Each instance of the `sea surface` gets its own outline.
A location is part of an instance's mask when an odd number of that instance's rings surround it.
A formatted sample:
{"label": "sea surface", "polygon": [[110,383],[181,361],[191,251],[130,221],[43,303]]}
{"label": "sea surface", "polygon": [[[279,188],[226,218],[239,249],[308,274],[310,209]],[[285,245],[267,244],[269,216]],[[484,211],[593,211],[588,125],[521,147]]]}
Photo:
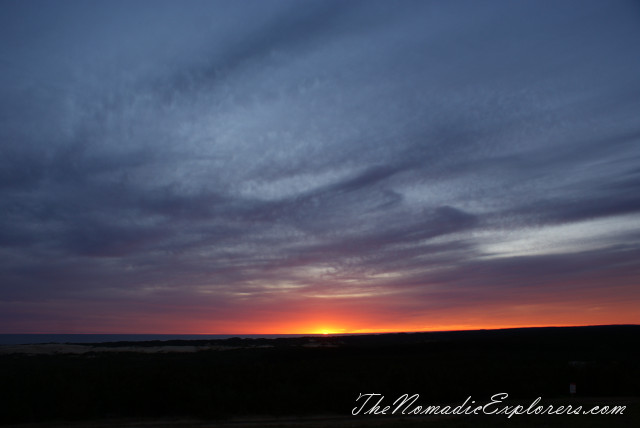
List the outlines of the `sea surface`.
{"label": "sea surface", "polygon": [[234,337],[247,338],[269,338],[292,337],[315,336],[311,334],[296,334],[288,335],[284,334],[260,335],[235,335],[231,334],[227,335],[185,334],[0,334],[0,345],[34,344],[49,343],[101,343],[110,342],[129,341],[134,342],[145,341],[188,340],[203,340],[226,339]]}

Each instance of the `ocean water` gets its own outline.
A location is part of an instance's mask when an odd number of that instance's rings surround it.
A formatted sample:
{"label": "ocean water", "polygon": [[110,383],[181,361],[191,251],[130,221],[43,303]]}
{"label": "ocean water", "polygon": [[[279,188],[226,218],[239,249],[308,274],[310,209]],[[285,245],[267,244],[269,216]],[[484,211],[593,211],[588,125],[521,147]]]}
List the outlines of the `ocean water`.
{"label": "ocean water", "polygon": [[196,334],[192,335],[184,334],[0,334],[0,345],[34,344],[47,343],[97,343],[127,341],[152,341],[156,340],[160,341],[173,340],[202,340],[225,339],[234,337],[247,338],[271,338],[292,337],[315,336],[309,334],[305,335],[301,334],[285,335],[287,334],[259,335],[216,335]]}

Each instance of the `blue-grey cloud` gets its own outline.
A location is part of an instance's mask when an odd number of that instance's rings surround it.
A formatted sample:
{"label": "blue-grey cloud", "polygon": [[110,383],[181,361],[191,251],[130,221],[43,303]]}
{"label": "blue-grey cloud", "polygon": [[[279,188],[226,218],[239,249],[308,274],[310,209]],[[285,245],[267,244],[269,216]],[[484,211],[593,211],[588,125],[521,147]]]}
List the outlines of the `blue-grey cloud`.
{"label": "blue-grey cloud", "polygon": [[45,311],[51,317],[69,301],[128,307],[126,302],[174,303],[183,309],[201,303],[225,317],[247,305],[269,313],[278,301],[388,297],[387,314],[400,307],[466,307],[475,301],[514,303],[557,291],[556,300],[567,299],[560,282],[578,293],[585,275],[602,280],[585,282],[584,290],[627,290],[638,274],[633,258],[639,248],[640,210],[640,79],[640,10],[634,1],[563,1],[550,6],[534,2],[345,2],[341,1],[207,2],[3,2],[0,33],[0,301],[34,311],[29,302],[58,302]]}

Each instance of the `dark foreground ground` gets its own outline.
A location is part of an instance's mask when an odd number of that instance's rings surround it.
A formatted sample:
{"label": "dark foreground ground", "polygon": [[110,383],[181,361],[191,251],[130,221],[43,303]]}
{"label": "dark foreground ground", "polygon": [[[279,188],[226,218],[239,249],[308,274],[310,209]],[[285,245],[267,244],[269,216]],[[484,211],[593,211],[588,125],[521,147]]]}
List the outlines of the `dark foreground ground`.
{"label": "dark foreground ground", "polygon": [[[62,347],[49,346],[46,353],[35,347],[14,347],[0,352],[0,424],[41,427],[167,427],[341,427],[503,427],[640,427],[640,326],[605,326],[595,327],[520,329],[485,331],[275,339],[230,339],[218,341],[190,341],[115,343]],[[536,397],[542,397],[540,405],[591,407],[595,405],[626,406],[623,415],[529,415],[407,416],[350,415],[360,393],[383,393],[387,405],[403,394],[420,394],[419,405],[461,405],[469,395],[480,405],[491,402],[490,396],[503,392],[510,394],[506,405],[529,405]],[[576,383],[576,396],[569,395],[569,383]]]}

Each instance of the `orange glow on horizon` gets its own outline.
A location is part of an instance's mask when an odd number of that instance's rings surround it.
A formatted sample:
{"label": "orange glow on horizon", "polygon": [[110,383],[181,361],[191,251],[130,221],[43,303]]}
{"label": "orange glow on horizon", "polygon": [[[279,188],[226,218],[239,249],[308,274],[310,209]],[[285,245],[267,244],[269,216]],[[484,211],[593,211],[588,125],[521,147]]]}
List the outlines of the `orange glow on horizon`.
{"label": "orange glow on horizon", "polygon": [[[216,326],[200,333],[207,334],[298,334],[306,335],[365,334],[406,332],[424,332],[478,330],[545,327],[564,327],[598,325],[633,324],[640,324],[640,317],[635,313],[636,309],[630,307],[625,311],[620,306],[615,310],[609,311],[599,310],[586,313],[578,307],[571,311],[561,311],[549,310],[556,308],[540,307],[525,311],[519,308],[509,311],[502,311],[498,313],[484,314],[479,309],[477,313],[466,312],[464,317],[457,317],[451,314],[435,314],[431,317],[427,315],[410,323],[403,320],[391,323],[380,320],[365,312],[358,314],[350,312],[349,316],[335,313],[323,320],[319,318],[308,320],[303,314],[298,317],[291,313],[288,321],[275,320],[250,323],[248,319],[241,326]],[[257,324],[261,328],[254,328]]]}
{"label": "orange glow on horizon", "polygon": [[596,325],[640,324],[640,320],[631,321],[616,320],[615,318],[610,320],[604,319],[593,319],[590,323],[583,320],[560,319],[556,321],[542,319],[536,320],[532,319],[528,322],[517,322],[520,320],[496,320],[474,323],[443,323],[424,325],[398,324],[385,326],[373,323],[368,328],[362,327],[360,323],[346,322],[342,326],[339,322],[329,323],[316,323],[304,324],[295,322],[290,324],[276,324],[262,329],[238,331],[231,330],[217,330],[222,333],[202,332],[206,334],[226,334],[230,332],[240,334],[274,334],[329,335],[368,334],[434,332],[447,331],[486,330],[521,328],[552,327],[570,327]]}
{"label": "orange glow on horizon", "polygon": [[518,328],[630,324],[640,325],[640,314],[637,310],[637,301],[633,299],[606,301],[587,298],[568,302],[536,302],[472,306],[468,305],[454,308],[438,308],[422,312],[406,310],[409,304],[372,300],[356,303],[336,301],[330,306],[323,302],[322,306],[301,301],[284,309],[250,307],[240,308],[234,313],[213,314],[209,312],[187,313],[177,310],[171,313],[141,318],[139,313],[122,313],[115,316],[99,306],[86,308],[86,313],[80,314],[73,322],[56,324],[54,328],[44,329],[39,325],[26,322],[12,327],[12,331],[0,331],[5,333],[24,334],[32,333],[51,334],[195,334],[218,335],[310,335],[365,334],[407,332],[427,332]]}

